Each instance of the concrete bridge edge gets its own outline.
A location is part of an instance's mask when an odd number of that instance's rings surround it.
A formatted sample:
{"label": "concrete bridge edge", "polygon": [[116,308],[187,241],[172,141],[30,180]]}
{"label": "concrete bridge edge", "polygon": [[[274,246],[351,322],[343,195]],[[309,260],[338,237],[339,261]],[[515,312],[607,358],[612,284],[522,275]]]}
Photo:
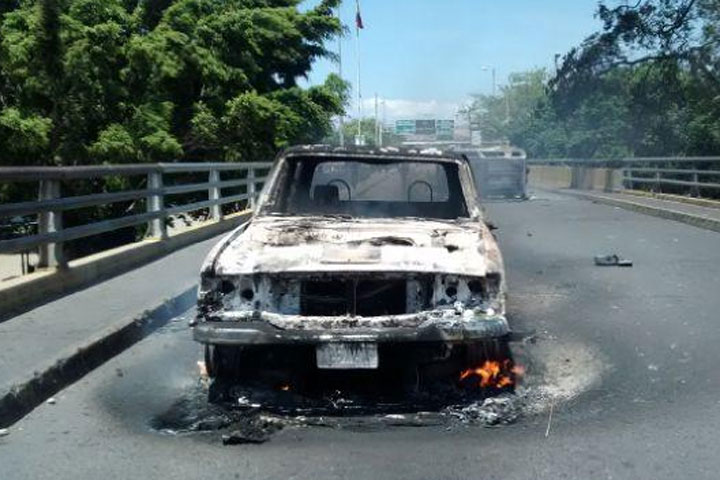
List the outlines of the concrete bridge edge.
{"label": "concrete bridge edge", "polygon": [[70,262],[68,268],[45,270],[4,282],[0,287],[0,322],[61,297],[111,278],[156,260],[172,252],[213,237],[235,228],[250,217],[251,211],[244,211],[225,217],[222,221],[209,222],[190,228],[164,240],[149,239],[102,252]]}

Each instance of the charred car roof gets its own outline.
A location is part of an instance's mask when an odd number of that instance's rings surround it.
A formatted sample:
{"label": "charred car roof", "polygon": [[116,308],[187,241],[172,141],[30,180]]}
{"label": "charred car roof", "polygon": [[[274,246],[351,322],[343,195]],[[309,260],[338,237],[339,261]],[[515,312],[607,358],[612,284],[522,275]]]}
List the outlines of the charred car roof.
{"label": "charred car roof", "polygon": [[361,159],[370,162],[374,161],[381,162],[390,160],[397,161],[420,161],[437,162],[468,163],[466,156],[457,152],[440,150],[433,148],[424,149],[410,148],[384,147],[336,147],[325,145],[303,145],[288,148],[279,154],[278,159],[300,156],[319,156]]}

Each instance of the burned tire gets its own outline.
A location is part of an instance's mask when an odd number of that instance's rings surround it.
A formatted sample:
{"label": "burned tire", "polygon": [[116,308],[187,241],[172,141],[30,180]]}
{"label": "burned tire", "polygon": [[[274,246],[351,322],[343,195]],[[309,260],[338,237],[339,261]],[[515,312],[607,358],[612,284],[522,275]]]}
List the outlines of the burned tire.
{"label": "burned tire", "polygon": [[231,400],[231,391],[232,387],[236,382],[235,378],[241,361],[241,347],[230,347],[211,345],[206,345],[204,350],[205,362],[208,375],[213,380],[210,384],[208,392],[208,400],[210,403],[221,404]]}
{"label": "burned tire", "polygon": [[512,359],[511,352],[509,346],[508,339],[504,337],[470,343],[466,345],[465,366],[469,367],[479,365],[488,360],[497,360]]}
{"label": "burned tire", "polygon": [[206,366],[209,377],[214,378],[228,378],[234,376],[240,364],[241,356],[241,347],[229,347],[213,345],[206,345],[204,353]]}

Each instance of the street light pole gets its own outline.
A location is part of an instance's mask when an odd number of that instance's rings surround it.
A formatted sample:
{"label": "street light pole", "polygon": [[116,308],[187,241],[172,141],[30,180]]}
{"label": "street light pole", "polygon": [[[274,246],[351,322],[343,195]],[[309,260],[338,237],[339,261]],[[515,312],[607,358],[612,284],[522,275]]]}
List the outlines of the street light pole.
{"label": "street light pole", "polygon": [[507,91],[505,94],[505,99],[506,121],[505,119],[506,124],[509,124],[510,120],[510,111],[509,98],[509,94]]}
{"label": "street light pole", "polygon": [[496,70],[494,66],[492,69],[492,95],[495,96],[496,94]]}
{"label": "street light pole", "polygon": [[494,97],[496,94],[496,68],[493,66],[482,66],[482,71],[486,71],[491,70],[492,76],[492,96]]}
{"label": "street light pole", "polygon": [[382,119],[379,130],[380,140],[380,146],[383,146],[384,141],[383,138],[384,133],[383,130],[387,122],[386,119],[386,103],[384,98],[382,101],[381,99],[382,113]]}

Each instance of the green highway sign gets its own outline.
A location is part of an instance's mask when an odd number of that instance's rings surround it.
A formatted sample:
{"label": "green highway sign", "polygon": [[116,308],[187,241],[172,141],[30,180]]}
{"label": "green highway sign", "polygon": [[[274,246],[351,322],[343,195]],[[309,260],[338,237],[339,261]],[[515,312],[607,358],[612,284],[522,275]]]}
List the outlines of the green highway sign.
{"label": "green highway sign", "polygon": [[395,133],[398,135],[437,135],[445,137],[453,137],[455,128],[455,120],[436,120],[418,119],[416,120],[397,120],[395,123]]}
{"label": "green highway sign", "polygon": [[437,120],[436,125],[437,135],[450,135],[454,134],[455,124],[454,120]]}
{"label": "green highway sign", "polygon": [[395,133],[399,135],[412,135],[416,133],[416,125],[415,120],[397,120],[395,124]]}
{"label": "green highway sign", "polygon": [[416,134],[421,135],[433,135],[436,133],[436,129],[435,120],[416,120]]}

